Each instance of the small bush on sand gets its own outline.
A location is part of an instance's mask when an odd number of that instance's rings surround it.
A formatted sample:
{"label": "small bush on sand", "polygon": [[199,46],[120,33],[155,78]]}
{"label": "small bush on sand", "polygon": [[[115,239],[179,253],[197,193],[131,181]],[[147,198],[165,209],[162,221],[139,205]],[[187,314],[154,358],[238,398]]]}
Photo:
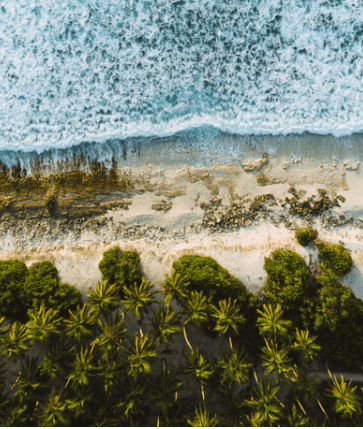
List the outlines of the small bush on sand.
{"label": "small bush on sand", "polygon": [[7,261],[0,261],[0,315],[8,318],[25,322],[28,320],[28,310],[39,310],[41,303],[44,302],[45,307],[59,310],[62,317],[68,317],[68,309],[73,310],[82,303],[80,292],[75,288],[67,284],[59,282],[57,268],[49,261],[40,262],[33,264],[28,270],[24,263],[17,260],[11,260]]}
{"label": "small bush on sand", "polygon": [[24,284],[27,273],[27,267],[23,262],[16,260],[9,260],[7,261],[0,261],[0,315],[13,319],[24,320],[24,315],[26,315],[26,311],[24,306],[22,289]]}
{"label": "small bush on sand", "polygon": [[80,292],[74,287],[64,282],[60,282],[58,286],[55,290],[54,295],[49,297],[48,304],[49,308],[53,308],[59,310],[59,316],[66,318],[69,316],[68,310],[75,311],[77,307],[82,305],[82,300]]}
{"label": "small bush on sand", "polygon": [[212,258],[196,255],[185,255],[173,263],[174,270],[182,275],[187,283],[186,288],[190,291],[201,291],[210,298],[211,302],[216,306],[220,300],[231,298],[236,299],[240,305],[249,305],[254,296],[248,291],[243,283],[223,268]]}
{"label": "small bush on sand", "polygon": [[320,268],[323,272],[326,269],[331,269],[339,278],[350,272],[352,267],[353,263],[350,253],[343,245],[339,244],[338,245],[325,242],[321,241],[317,245],[319,252]]}
{"label": "small bush on sand", "polygon": [[142,275],[140,265],[140,259],[138,253],[135,251],[128,251],[122,252],[118,246],[116,246],[103,253],[103,258],[99,264],[99,269],[103,275],[102,279],[110,284],[116,284],[118,287],[120,295],[122,295],[122,290],[123,286],[132,287],[135,283],[139,286],[142,281]]}
{"label": "small bush on sand", "polygon": [[309,227],[297,229],[295,232],[295,236],[298,242],[303,246],[308,246],[309,242],[315,240],[318,236],[318,232],[310,226]]}
{"label": "small bush on sand", "polygon": [[60,315],[64,317],[68,317],[68,309],[73,310],[82,303],[81,296],[77,289],[65,283],[60,283],[58,277],[58,272],[55,266],[49,261],[43,261],[32,265],[29,269],[22,291],[24,302],[27,309],[38,311],[43,301],[46,308],[52,308],[60,311]]}

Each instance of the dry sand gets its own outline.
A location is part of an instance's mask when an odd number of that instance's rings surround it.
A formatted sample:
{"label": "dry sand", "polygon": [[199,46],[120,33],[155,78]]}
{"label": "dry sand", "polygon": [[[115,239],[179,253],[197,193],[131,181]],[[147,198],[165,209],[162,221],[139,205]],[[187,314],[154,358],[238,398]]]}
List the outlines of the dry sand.
{"label": "dry sand", "polygon": [[[0,240],[0,259],[17,257],[29,264],[46,259],[53,261],[58,269],[61,279],[75,285],[84,293],[102,277],[97,267],[104,251],[116,244],[123,249],[134,249],[139,252],[145,277],[157,285],[171,269],[173,261],[187,253],[211,256],[255,292],[264,284],[266,274],[263,268],[264,258],[277,248],[288,248],[301,254],[308,264],[315,264],[316,253],[313,247],[302,247],[295,241],[293,228],[307,223],[304,218],[283,212],[280,204],[285,198],[291,185],[295,185],[296,191],[305,191],[304,198],[318,194],[318,189],[325,189],[330,196],[341,195],[346,199],[340,206],[332,208],[321,218],[316,218],[314,223],[320,238],[335,243],[343,243],[352,253],[354,268],[343,280],[363,300],[363,230],[359,219],[363,224],[363,176],[361,172],[361,135],[344,140],[310,135],[280,139],[269,137],[257,139],[252,145],[226,142],[208,148],[205,144],[197,148],[173,147],[172,140],[163,146],[156,144],[138,156],[129,156],[120,167],[148,179],[150,191],[128,196],[132,203],[127,210],[111,210],[100,218],[100,226],[66,233],[61,230],[44,232],[38,231],[16,233],[10,229]],[[221,207],[227,207],[236,196],[253,199],[258,195],[272,193],[279,204],[271,207],[266,219],[261,212],[251,224],[228,231],[211,230],[202,226],[205,212],[200,205],[218,197]],[[334,226],[326,215],[345,216],[340,225]],[[266,186],[260,186],[257,179],[262,173]],[[157,212],[158,204],[165,209]],[[277,217],[283,213],[283,219]]]}

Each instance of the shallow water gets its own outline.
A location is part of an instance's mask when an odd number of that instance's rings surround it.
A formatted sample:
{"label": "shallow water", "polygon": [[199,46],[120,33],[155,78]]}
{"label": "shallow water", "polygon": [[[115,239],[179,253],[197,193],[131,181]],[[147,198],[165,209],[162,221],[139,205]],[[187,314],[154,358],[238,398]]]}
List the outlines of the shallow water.
{"label": "shallow water", "polygon": [[223,131],[243,135],[263,134],[282,135],[305,132],[342,136],[361,131],[363,127],[363,61],[363,8],[360,0],[250,0],[246,1],[198,0],[102,0],[68,0],[63,2],[18,0],[0,5],[0,149],[39,151],[53,147],[62,148],[83,142],[102,142],[134,136],[171,136],[179,131],[211,125]]}

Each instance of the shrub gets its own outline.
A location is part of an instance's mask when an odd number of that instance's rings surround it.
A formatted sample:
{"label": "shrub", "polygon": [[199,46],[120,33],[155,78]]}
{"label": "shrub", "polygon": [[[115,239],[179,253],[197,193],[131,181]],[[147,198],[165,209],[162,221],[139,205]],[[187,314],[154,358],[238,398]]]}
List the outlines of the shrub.
{"label": "shrub", "polygon": [[315,315],[315,328],[318,335],[318,342],[322,346],[325,357],[331,364],[338,365],[342,365],[347,368],[354,369],[361,369],[361,357],[363,354],[363,304],[362,300],[356,298],[350,287],[337,283],[333,286],[324,286],[319,290]]}
{"label": "shrub", "polygon": [[25,305],[29,309],[38,310],[42,301],[46,303],[48,302],[50,296],[54,295],[54,294],[59,282],[57,268],[49,261],[42,261],[44,262],[35,263],[29,268],[27,277],[25,281],[23,289]]}
{"label": "shrub", "polygon": [[38,311],[42,302],[44,302],[45,307],[59,310],[62,317],[68,317],[68,310],[75,310],[77,305],[81,305],[82,301],[79,291],[75,288],[66,283],[60,283],[58,277],[58,272],[55,266],[50,261],[46,261],[33,264],[30,268],[23,287],[24,301],[27,309]]}
{"label": "shrub", "polygon": [[59,310],[59,316],[66,318],[69,316],[68,310],[75,311],[77,307],[82,305],[82,298],[80,292],[74,287],[64,282],[60,282],[58,286],[55,290],[54,296],[50,296],[48,303],[49,307]]}
{"label": "shrub", "polygon": [[103,253],[103,258],[99,264],[99,269],[103,275],[102,279],[110,284],[115,284],[118,286],[119,294],[123,296],[122,290],[123,286],[131,287],[135,283],[139,286],[142,281],[142,275],[140,265],[140,259],[138,253],[135,251],[128,251],[122,252],[118,246],[116,246]]}
{"label": "shrub", "polygon": [[117,272],[115,278],[117,284],[124,285],[130,288],[135,283],[139,286],[142,281],[142,276],[140,264],[140,259],[138,253],[135,251],[126,251],[121,254],[120,260],[117,267]]}
{"label": "shrub", "polygon": [[186,288],[190,291],[203,291],[206,296],[210,298],[211,302],[216,306],[220,300],[231,298],[237,300],[239,305],[249,305],[255,302],[255,296],[248,291],[243,283],[223,268],[213,259],[209,257],[194,255],[185,255],[173,263],[173,267],[176,272],[181,274],[185,279],[187,284]]}
{"label": "shrub", "polygon": [[17,319],[23,321],[26,319],[26,313],[22,290],[27,273],[27,268],[25,264],[17,260],[9,260],[7,261],[0,261],[0,315],[13,319]]}
{"label": "shrub", "polygon": [[323,272],[327,268],[332,270],[339,278],[346,274],[351,270],[353,263],[350,253],[344,246],[340,244],[336,245],[328,243],[321,241],[317,245],[319,252],[320,268]]}
{"label": "shrub", "polygon": [[275,305],[280,304],[284,310],[286,318],[292,320],[297,327],[306,326],[310,311],[312,290],[310,286],[308,269],[303,258],[295,252],[288,250],[280,249],[272,252],[272,258],[265,258],[265,262],[264,267],[268,275],[266,285],[264,289],[267,301]]}
{"label": "shrub", "polygon": [[116,282],[115,278],[117,271],[117,266],[121,256],[122,252],[118,245],[114,247],[103,253],[103,258],[98,266],[103,276],[101,280],[107,280],[109,284],[113,284]]}
{"label": "shrub", "polygon": [[272,252],[272,258],[265,258],[265,262],[264,267],[268,274],[267,285],[266,283],[267,292],[276,302],[276,304],[283,301],[287,305],[290,301],[291,303],[298,298],[303,297],[309,283],[309,272],[304,260],[300,255],[292,251],[280,249]]}
{"label": "shrub", "polygon": [[315,240],[318,236],[318,232],[310,226],[308,226],[310,227],[297,229],[295,232],[295,236],[298,242],[303,246],[308,246],[309,242]]}

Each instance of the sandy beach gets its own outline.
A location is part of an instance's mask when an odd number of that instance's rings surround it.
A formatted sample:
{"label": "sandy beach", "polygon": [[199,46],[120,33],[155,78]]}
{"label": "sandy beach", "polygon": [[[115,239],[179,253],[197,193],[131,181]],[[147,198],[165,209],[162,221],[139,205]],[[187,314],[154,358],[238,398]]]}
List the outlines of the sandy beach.
{"label": "sandy beach", "polygon": [[[353,270],[344,280],[359,298],[363,298],[362,272],[363,268],[363,208],[361,162],[363,149],[360,145],[361,135],[354,135],[345,139],[305,134],[300,136],[253,138],[234,137],[186,146],[178,141],[157,141],[137,150],[124,146],[123,157],[117,159],[119,177],[131,177],[134,184],[132,191],[121,192],[98,188],[91,201],[86,198],[71,198],[67,211],[74,214],[71,218],[62,216],[62,206],[56,215],[24,215],[24,201],[13,200],[9,207],[5,194],[0,198],[3,206],[0,229],[0,259],[19,258],[29,265],[35,261],[50,260],[58,267],[60,279],[76,286],[84,293],[102,277],[97,267],[104,251],[116,244],[123,249],[134,249],[139,252],[145,277],[157,285],[171,269],[172,262],[184,253],[201,254],[214,258],[255,292],[264,284],[266,274],[263,269],[264,258],[280,246],[299,252],[312,267],[316,262],[316,253],[313,247],[302,248],[294,237],[294,229],[302,225],[312,224],[318,229],[320,238],[335,243],[341,242],[351,251],[354,264]],[[54,188],[55,199],[61,204],[61,197]]]}

